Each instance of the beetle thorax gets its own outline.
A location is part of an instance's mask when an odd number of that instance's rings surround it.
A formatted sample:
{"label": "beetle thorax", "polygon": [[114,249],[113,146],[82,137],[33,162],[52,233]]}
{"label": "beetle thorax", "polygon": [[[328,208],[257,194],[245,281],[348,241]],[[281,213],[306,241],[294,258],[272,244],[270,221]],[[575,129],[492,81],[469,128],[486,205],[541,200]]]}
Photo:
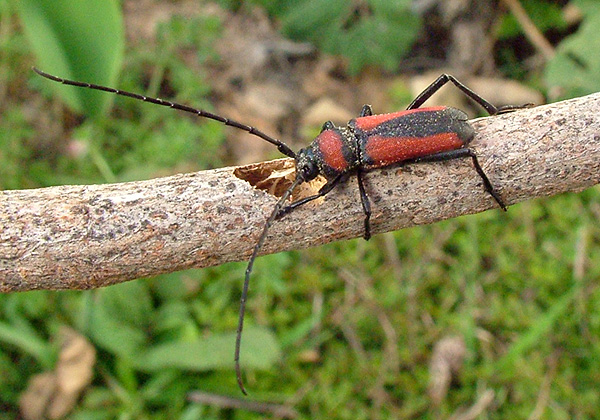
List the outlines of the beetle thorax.
{"label": "beetle thorax", "polygon": [[324,125],[322,132],[313,140],[309,146],[299,151],[296,157],[297,173],[301,176],[306,177],[305,180],[310,180],[315,178],[319,174],[323,175],[326,179],[330,180],[343,173],[348,172],[356,168],[359,163],[357,139],[352,131],[347,127],[338,127],[329,122]]}

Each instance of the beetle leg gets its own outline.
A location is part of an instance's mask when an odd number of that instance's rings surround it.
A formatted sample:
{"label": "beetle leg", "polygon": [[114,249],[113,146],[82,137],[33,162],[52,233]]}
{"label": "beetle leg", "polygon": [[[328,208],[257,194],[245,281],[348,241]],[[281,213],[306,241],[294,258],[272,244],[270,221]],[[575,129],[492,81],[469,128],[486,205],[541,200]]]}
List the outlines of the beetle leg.
{"label": "beetle leg", "polygon": [[494,199],[502,209],[506,211],[507,207],[491,183],[489,179],[483,170],[474,151],[468,147],[440,152],[430,155],[417,158],[405,163],[416,162],[428,162],[445,161],[465,157],[470,157],[477,172],[482,180],[486,190]]}
{"label": "beetle leg", "polygon": [[359,116],[362,117],[368,116],[372,116],[373,114],[372,108],[371,105],[367,104],[365,104],[362,108]]}
{"label": "beetle leg", "polygon": [[453,76],[448,74],[442,74],[414,99],[407,109],[411,109],[418,108],[428,99],[447,83],[451,82],[467,96],[482,106],[487,111],[489,115],[496,115],[498,112],[498,108],[473,91]]}
{"label": "beetle leg", "polygon": [[366,193],[363,181],[363,171],[358,170],[357,174],[357,178],[360,195],[363,211],[365,215],[364,224],[365,231],[363,236],[365,240],[369,240],[371,237],[370,220],[371,214],[371,210],[370,201]]}
{"label": "beetle leg", "polygon": [[339,182],[344,174],[339,174],[334,178],[321,187],[317,194],[310,196],[304,198],[296,201],[283,208],[277,213],[276,220],[280,219],[282,217],[296,208],[316,199],[322,197],[331,191]]}
{"label": "beetle leg", "polygon": [[492,104],[451,75],[447,74],[442,74],[414,99],[407,109],[411,109],[418,108],[428,99],[447,83],[451,82],[467,96],[480,105],[492,116],[534,106],[534,105],[530,103],[522,105],[508,105],[497,107]]}

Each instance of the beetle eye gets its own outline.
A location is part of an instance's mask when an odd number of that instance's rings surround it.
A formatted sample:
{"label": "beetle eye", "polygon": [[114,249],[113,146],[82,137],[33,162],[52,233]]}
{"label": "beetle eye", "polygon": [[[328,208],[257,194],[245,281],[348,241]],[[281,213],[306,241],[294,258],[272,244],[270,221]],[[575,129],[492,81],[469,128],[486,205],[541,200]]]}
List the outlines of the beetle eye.
{"label": "beetle eye", "polygon": [[319,173],[317,165],[312,161],[307,161],[301,168],[300,170],[302,175],[302,177],[305,181],[309,181],[315,178],[318,174]]}

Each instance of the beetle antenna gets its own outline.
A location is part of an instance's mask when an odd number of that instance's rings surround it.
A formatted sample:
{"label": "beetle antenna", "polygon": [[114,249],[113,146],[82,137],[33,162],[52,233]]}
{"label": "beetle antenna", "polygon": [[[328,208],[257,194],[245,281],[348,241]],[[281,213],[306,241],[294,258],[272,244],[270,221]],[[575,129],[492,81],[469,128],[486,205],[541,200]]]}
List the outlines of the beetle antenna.
{"label": "beetle antenna", "polygon": [[50,80],[67,85],[85,88],[107,92],[131,98],[150,103],[168,107],[197,115],[197,116],[221,122],[222,124],[236,128],[258,137],[276,146],[280,152],[289,157],[295,158],[295,152],[284,143],[268,135],[254,127],[239,122],[204,110],[190,107],[189,106],[157,98],[150,97],[130,92],[85,82],[80,82],[66,79],[55,76],[42,71],[33,66],[31,69],[41,76]]}
{"label": "beetle antenna", "polygon": [[283,194],[275,206],[271,214],[265,223],[263,230],[254,248],[245,272],[245,276],[240,303],[240,307],[237,331],[236,335],[235,354],[234,358],[237,381],[240,388],[244,395],[248,395],[243,384],[240,362],[241,339],[243,327],[250,276],[253,268],[254,262],[257,257],[259,252],[263,245],[270,227],[279,214],[285,203],[297,186],[305,180],[298,174],[293,183]]}

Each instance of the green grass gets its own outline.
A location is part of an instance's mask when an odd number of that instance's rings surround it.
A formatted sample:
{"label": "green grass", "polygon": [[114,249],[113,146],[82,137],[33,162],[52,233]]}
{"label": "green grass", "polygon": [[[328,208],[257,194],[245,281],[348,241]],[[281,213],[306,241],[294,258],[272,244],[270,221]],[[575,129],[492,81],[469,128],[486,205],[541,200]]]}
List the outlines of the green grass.
{"label": "green grass", "polygon": [[[473,404],[486,389],[494,390],[495,398],[484,417],[492,419],[527,418],[542,398],[545,419],[596,418],[600,399],[600,293],[597,284],[600,274],[600,196],[596,188],[577,194],[570,194],[518,204],[506,213],[495,211],[377,236],[370,241],[355,240],[258,259],[252,281],[244,341],[247,384],[253,399],[281,402],[292,401],[302,418],[366,419],[377,418],[441,419]],[[94,380],[69,417],[75,419],[170,419],[265,418],[261,414],[190,404],[186,394],[194,389],[239,397],[233,370],[233,340],[245,263],[237,263],[201,270],[191,270],[87,292],[31,292],[0,295],[0,419],[17,417],[19,398],[33,375],[54,367],[59,349],[54,338],[60,326],[69,325],[87,336],[98,352]],[[0,66],[2,93],[0,120],[0,182],[2,189],[29,188],[68,183],[93,183],[147,178],[222,165],[224,131],[220,126],[201,122],[162,108],[116,97],[112,112],[92,122],[69,115],[45,81],[28,71],[34,60],[13,15],[4,8],[0,16],[3,33]],[[141,45],[127,51],[119,88],[154,94],[166,74],[177,100],[207,108],[210,86],[177,55],[180,48],[198,47],[198,61],[214,56],[208,37],[218,38],[218,24],[201,20],[189,25],[177,20],[164,26],[158,46]],[[459,374],[440,407],[433,406],[427,392],[431,351],[439,339],[453,334],[464,338],[468,352]],[[157,84],[140,85],[147,74]]]}

